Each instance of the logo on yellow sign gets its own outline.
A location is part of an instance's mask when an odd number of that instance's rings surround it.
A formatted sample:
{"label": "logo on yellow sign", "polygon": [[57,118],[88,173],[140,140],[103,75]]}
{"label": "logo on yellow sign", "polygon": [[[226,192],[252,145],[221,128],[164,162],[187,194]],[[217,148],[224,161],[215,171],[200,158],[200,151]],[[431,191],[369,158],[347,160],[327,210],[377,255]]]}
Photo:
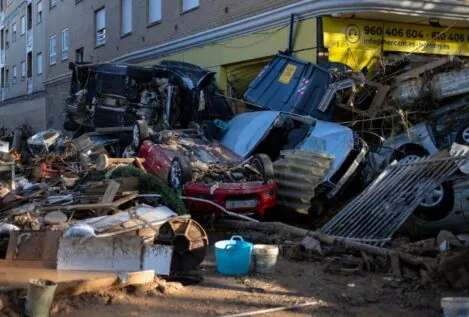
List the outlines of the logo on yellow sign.
{"label": "logo on yellow sign", "polygon": [[357,25],[353,24],[350,24],[346,27],[345,34],[346,41],[352,44],[355,44],[359,42],[361,36],[359,27]]}

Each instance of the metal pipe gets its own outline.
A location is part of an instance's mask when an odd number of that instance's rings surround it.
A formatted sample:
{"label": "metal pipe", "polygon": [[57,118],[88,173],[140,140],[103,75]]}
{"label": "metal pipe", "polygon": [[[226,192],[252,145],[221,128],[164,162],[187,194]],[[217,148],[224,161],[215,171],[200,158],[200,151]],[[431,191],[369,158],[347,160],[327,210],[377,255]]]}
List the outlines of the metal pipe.
{"label": "metal pipe", "polygon": [[288,47],[288,51],[287,55],[290,56],[292,56],[294,47],[294,26],[295,20],[294,22],[295,16],[295,15],[293,12],[290,17],[290,27],[289,38]]}

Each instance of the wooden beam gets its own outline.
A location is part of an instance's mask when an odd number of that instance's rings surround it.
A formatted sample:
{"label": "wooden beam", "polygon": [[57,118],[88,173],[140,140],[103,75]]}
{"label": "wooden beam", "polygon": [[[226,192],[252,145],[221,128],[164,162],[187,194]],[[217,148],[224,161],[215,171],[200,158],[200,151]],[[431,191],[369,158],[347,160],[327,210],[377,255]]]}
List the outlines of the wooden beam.
{"label": "wooden beam", "polygon": [[126,282],[121,281],[118,275],[107,277],[101,277],[86,279],[59,282],[55,293],[55,297],[61,297],[74,296],[90,292],[101,291],[105,291],[117,289],[132,285],[147,284],[155,282],[156,275],[154,270],[147,271],[143,271],[130,273],[127,274]]}
{"label": "wooden beam", "polygon": [[421,66],[413,69],[396,77],[394,80],[394,84],[398,84],[409,79],[417,77],[422,74],[426,72],[454,61],[454,56],[446,56]]}
{"label": "wooden beam", "polygon": [[390,249],[383,248],[361,243],[341,237],[329,236],[321,233],[292,226],[277,222],[264,223],[232,220],[219,220],[216,225],[223,228],[234,228],[240,230],[252,230],[261,231],[265,233],[270,232],[286,236],[304,237],[309,236],[318,240],[322,243],[329,245],[343,246],[359,252],[365,252],[371,254],[388,257],[392,255],[397,255],[401,261],[416,266],[423,266],[429,271],[434,270],[437,262],[436,259],[427,257],[418,256]]}
{"label": "wooden beam", "polygon": [[108,185],[104,194],[102,198],[101,203],[111,203],[113,202],[118,191],[120,187],[120,184],[117,182],[113,180],[111,180]]}
{"label": "wooden beam", "polygon": [[102,203],[88,204],[68,205],[50,206],[46,207],[42,207],[38,209],[40,212],[53,211],[57,211],[62,210],[60,211],[83,210],[90,210],[106,208],[116,208],[123,204],[132,200],[139,196],[139,192],[135,192],[131,194],[123,197],[111,203]]}

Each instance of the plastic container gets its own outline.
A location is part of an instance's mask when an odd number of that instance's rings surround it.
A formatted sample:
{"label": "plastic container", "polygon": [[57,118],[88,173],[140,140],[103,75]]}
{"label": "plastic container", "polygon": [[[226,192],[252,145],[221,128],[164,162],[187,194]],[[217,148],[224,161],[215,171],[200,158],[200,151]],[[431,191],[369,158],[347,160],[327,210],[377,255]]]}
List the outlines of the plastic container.
{"label": "plastic container", "polygon": [[215,243],[215,251],[217,267],[218,272],[225,275],[235,276],[248,274],[250,269],[253,244],[249,242],[244,241],[241,236],[232,236],[230,240],[223,240]]}
{"label": "plastic container", "polygon": [[275,273],[275,272],[279,250],[278,246],[273,245],[269,245],[255,244],[253,250],[254,259],[255,267],[255,271],[258,273],[267,274],[271,274]]}
{"label": "plastic container", "polygon": [[469,315],[469,297],[445,297],[447,298],[442,298],[441,303],[442,309],[443,307],[444,315],[446,317],[468,317]]}
{"label": "plastic container", "polygon": [[53,299],[57,284],[49,280],[31,279],[28,285],[28,290],[25,309],[25,315],[33,317],[48,317],[49,315]]}

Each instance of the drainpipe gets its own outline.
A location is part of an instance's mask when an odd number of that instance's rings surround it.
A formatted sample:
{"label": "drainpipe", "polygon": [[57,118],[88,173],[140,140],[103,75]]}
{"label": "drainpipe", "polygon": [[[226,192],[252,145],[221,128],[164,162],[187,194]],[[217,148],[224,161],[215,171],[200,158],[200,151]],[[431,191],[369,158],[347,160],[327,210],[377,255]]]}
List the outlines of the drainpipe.
{"label": "drainpipe", "polygon": [[294,47],[294,26],[295,20],[294,22],[295,17],[295,14],[291,14],[290,19],[290,28],[289,37],[288,50],[287,54],[288,56],[292,56]]}

